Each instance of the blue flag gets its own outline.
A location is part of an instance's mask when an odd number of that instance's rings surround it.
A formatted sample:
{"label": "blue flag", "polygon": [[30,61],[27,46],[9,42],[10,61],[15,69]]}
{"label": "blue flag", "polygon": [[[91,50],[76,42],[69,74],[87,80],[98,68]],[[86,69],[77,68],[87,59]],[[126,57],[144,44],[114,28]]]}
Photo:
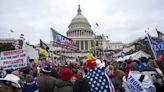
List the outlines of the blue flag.
{"label": "blue flag", "polygon": [[155,58],[158,59],[160,58],[160,56],[164,51],[164,41],[160,41],[156,39],[153,39],[147,32],[147,35],[149,42],[150,45]]}

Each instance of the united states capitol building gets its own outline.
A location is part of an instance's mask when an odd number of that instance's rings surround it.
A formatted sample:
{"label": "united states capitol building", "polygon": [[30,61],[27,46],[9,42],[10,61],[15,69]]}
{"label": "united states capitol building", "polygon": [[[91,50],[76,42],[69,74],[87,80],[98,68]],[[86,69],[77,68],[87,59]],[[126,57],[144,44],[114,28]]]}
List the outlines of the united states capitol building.
{"label": "united states capitol building", "polygon": [[[92,53],[93,54],[97,57],[101,58],[107,55],[109,50],[122,49],[124,44],[121,42],[110,42],[107,37],[106,35],[100,34],[96,34],[95,35],[94,30],[91,29],[91,26],[89,22],[85,16],[83,16],[82,11],[79,4],[76,16],[72,19],[70,24],[68,25],[68,29],[66,33],[68,38],[70,38],[76,43],[77,49],[75,52],[67,52],[67,50],[59,47],[54,46],[53,43],[54,42],[51,42],[47,44],[50,48],[50,53],[51,57],[56,58],[58,58],[62,56],[71,57],[85,57],[88,53]],[[16,42],[16,40],[7,39],[7,38],[5,39],[0,39],[0,43],[11,42]],[[99,31],[101,31],[100,29]]]}
{"label": "united states capitol building", "polygon": [[[113,42],[110,44],[110,42],[107,37],[107,36],[100,34],[96,34],[95,35],[94,30],[91,29],[91,25],[90,24],[85,16],[83,16],[82,11],[80,7],[80,4],[78,7],[76,16],[72,18],[70,25],[69,23],[68,29],[66,33],[68,38],[70,38],[75,42],[77,47],[77,51],[72,53],[61,53],[64,55],[72,57],[76,56],[79,57],[83,57],[87,55],[88,53],[92,53],[93,54],[97,57],[101,58],[105,55],[103,54],[107,55],[108,51],[112,48],[113,49],[121,49],[123,47],[123,43]],[[54,50],[56,50],[55,48]],[[116,46],[117,45],[119,46]]]}

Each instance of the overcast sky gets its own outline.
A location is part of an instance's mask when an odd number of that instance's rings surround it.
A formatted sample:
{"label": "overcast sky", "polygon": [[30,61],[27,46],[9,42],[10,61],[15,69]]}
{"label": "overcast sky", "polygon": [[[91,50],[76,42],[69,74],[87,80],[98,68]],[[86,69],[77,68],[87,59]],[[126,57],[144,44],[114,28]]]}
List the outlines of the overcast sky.
{"label": "overcast sky", "polygon": [[[78,4],[81,4],[82,13],[88,20],[92,27],[92,30],[97,34],[103,34],[108,36],[110,41],[121,41],[125,43],[128,43],[140,37],[145,37],[145,30],[149,27],[148,33],[153,36],[157,36],[155,29],[156,26],[160,31],[164,33],[164,0],[0,0],[0,37],[13,37],[18,38],[21,33],[25,35],[26,40],[33,44],[39,43],[39,38],[46,42],[52,41],[50,33],[50,27],[52,27],[65,36],[69,25],[72,19],[77,13]],[[96,21],[99,25],[97,28],[95,25]],[[11,28],[15,32],[13,33],[10,32]]]}

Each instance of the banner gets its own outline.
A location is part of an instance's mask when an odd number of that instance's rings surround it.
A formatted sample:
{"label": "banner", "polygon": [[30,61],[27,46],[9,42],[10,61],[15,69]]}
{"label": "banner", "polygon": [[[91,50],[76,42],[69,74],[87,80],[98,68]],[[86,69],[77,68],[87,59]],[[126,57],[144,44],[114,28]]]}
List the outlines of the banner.
{"label": "banner", "polygon": [[27,66],[27,56],[25,50],[13,50],[9,51],[5,51],[0,53],[0,67],[4,69],[15,69],[25,67]]}
{"label": "banner", "polygon": [[52,28],[51,27],[53,39],[54,43],[58,46],[61,47],[72,50],[76,50],[77,49],[76,45],[73,40],[64,36],[60,34]]}
{"label": "banner", "polygon": [[154,40],[158,43],[156,44],[152,43],[153,48],[156,53],[157,60],[158,59],[160,59],[160,56],[163,54],[164,50],[164,41],[158,41]]}
{"label": "banner", "polygon": [[164,41],[159,41],[161,40],[154,39],[147,33],[149,41],[149,43],[150,45],[155,58],[158,59],[160,59],[160,55],[163,54],[164,50]]}

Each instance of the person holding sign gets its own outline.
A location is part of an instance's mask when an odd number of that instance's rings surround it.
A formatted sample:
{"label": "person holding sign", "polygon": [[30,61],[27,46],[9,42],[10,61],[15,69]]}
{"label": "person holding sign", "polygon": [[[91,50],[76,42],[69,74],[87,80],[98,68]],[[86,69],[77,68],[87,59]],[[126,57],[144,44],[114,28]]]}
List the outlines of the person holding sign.
{"label": "person holding sign", "polygon": [[152,81],[151,78],[150,78],[146,75],[141,75],[140,71],[139,73],[139,68],[137,63],[135,62],[133,62],[129,65],[131,65],[131,68],[129,73],[128,76],[124,76],[123,79],[123,87],[125,90],[125,92],[156,92],[156,90],[155,86],[154,86]]}

